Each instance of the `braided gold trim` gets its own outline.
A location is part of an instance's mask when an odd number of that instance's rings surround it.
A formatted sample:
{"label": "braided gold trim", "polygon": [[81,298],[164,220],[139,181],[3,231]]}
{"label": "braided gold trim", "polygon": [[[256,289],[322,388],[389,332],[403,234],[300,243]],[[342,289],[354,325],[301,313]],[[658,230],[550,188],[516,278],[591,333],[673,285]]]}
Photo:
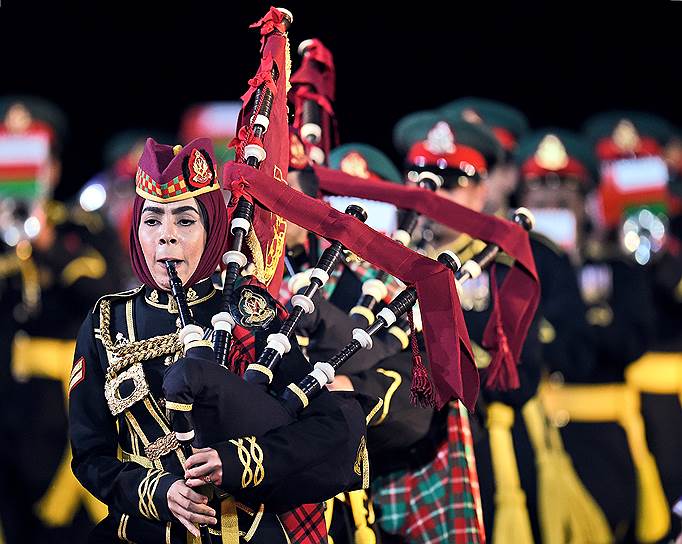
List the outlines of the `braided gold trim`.
{"label": "braided gold trim", "polygon": [[[232,439],[228,441],[237,448],[237,452],[239,459],[243,466],[243,472],[241,482],[242,488],[255,487],[263,481],[264,477],[263,455],[263,451],[256,441],[254,435],[236,440]],[[249,449],[244,445],[244,441],[248,441]],[[253,460],[254,467],[250,468]]]}
{"label": "braided gold trim", "polygon": [[306,394],[294,383],[290,383],[287,388],[298,397],[302,404],[303,408],[307,407],[309,403],[309,400]]}
{"label": "braided gold trim", "polygon": [[129,515],[123,514],[120,519],[117,534],[120,541],[128,542],[127,537],[127,526]]}
{"label": "braided gold trim", "polygon": [[173,451],[179,447],[179,443],[174,433],[170,433],[155,440],[144,448],[146,457],[151,461],[159,460],[163,456]]}
{"label": "braided gold trim", "polygon": [[130,342],[134,342],[136,339],[135,337],[134,324],[133,305],[134,299],[130,299],[126,301],[126,308],[125,306],[126,314],[126,321],[128,332],[128,338]]}
{"label": "braided gold trim", "polygon": [[[129,368],[112,378],[106,381],[104,389],[104,394],[111,413],[114,417],[144,398],[149,392],[149,387],[145,377],[144,372],[140,363],[136,363]],[[132,380],[134,388],[131,394],[126,397],[121,397],[119,391],[119,387],[123,381]]]}
{"label": "braided gold trim", "polygon": [[182,352],[183,345],[180,341],[177,333],[157,336],[147,339],[115,346],[110,334],[111,320],[111,302],[105,299],[100,302],[100,334],[102,343],[106,350],[112,355],[107,375],[110,380],[124,369],[132,364],[160,357],[171,353]]}
{"label": "braided gold trim", "polygon": [[381,398],[379,398],[376,404],[369,413],[366,417],[366,425],[369,425],[370,422],[375,415],[381,408],[384,404],[384,400]]}
{"label": "braided gold trim", "polygon": [[213,347],[213,343],[209,340],[195,340],[184,346],[183,352],[186,356],[188,350],[189,350],[196,347],[208,347],[212,348]]}
{"label": "braided gold trim", "polygon": [[138,487],[138,509],[145,518],[159,520],[158,513],[154,504],[153,503],[153,495],[160,479],[166,473],[160,469],[147,469],[147,475],[143,478]]}
{"label": "braided gold trim", "polygon": [[359,444],[356,457],[356,460],[354,464],[354,471],[358,476],[362,476],[362,489],[369,489],[369,461],[365,436],[363,436]]}
{"label": "braided gold trim", "polygon": [[165,407],[166,405],[166,409],[171,410],[187,412],[191,411],[193,405],[184,403],[178,403],[166,400]]}
{"label": "braided gold trim", "polygon": [[151,469],[154,468],[151,460],[146,457],[127,452],[122,450],[121,453],[121,461],[126,462],[133,462],[145,468]]}
{"label": "braided gold trim", "polygon": [[244,542],[249,542],[253,537],[255,533],[258,528],[263,516],[264,512],[264,504],[261,504],[255,516],[251,526],[247,533],[243,536]]}
{"label": "braided gold trim", "polygon": [[272,382],[274,377],[272,371],[268,368],[266,366],[254,363],[253,363],[248,366],[248,370],[254,370],[262,373],[266,375],[268,378],[269,383],[271,383]]}

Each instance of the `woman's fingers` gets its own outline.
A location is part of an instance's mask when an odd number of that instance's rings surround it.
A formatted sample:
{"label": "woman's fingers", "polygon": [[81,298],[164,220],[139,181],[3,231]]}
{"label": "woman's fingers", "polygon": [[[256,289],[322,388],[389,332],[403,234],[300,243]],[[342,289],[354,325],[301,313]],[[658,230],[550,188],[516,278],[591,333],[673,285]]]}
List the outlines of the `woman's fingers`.
{"label": "woman's fingers", "polygon": [[186,487],[182,487],[177,491],[184,497],[195,503],[200,504],[207,504],[208,502],[207,497],[194,491],[187,486],[187,482],[185,482]]}
{"label": "woman's fingers", "polygon": [[203,450],[198,450],[198,452],[192,455],[186,460],[185,464],[185,468],[188,469],[196,465],[200,465],[206,463],[210,458],[210,448],[209,451]]}
{"label": "woman's fingers", "polygon": [[196,537],[199,537],[200,535],[198,528],[187,520],[180,516],[174,512],[174,514],[176,517],[180,522],[190,533]]}
{"label": "woman's fingers", "polygon": [[170,487],[168,494],[168,505],[170,510],[173,514],[183,525],[189,531],[195,536],[199,536],[199,530],[192,524],[208,524],[213,525],[217,523],[216,514],[215,510],[207,505],[207,498],[191,489],[183,481],[179,480]]}
{"label": "woman's fingers", "polygon": [[208,463],[196,466],[195,466],[185,471],[185,478],[200,478],[209,474],[216,468],[214,464]]}

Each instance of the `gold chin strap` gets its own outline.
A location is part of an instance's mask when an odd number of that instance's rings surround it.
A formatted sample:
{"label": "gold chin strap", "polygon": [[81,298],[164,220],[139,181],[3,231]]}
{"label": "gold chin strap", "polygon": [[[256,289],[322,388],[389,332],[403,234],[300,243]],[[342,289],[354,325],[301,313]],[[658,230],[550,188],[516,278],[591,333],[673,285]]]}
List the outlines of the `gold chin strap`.
{"label": "gold chin strap", "polygon": [[539,399],[535,397],[527,402],[521,410],[536,458],[539,520],[544,544],[564,544],[566,534],[570,534],[575,542],[612,542],[613,538],[607,521],[603,513],[576,474],[570,458],[564,449],[558,429],[548,422]]}
{"label": "gold chin strap", "polygon": [[514,410],[507,405],[497,402],[493,402],[488,406],[487,427],[489,432],[491,455],[495,484],[495,521],[492,539],[492,544],[501,544],[509,541],[509,535],[514,535],[514,541],[518,544],[533,544],[533,539],[525,494],[521,488],[517,462],[514,450],[511,430],[514,420]]}
{"label": "gold chin strap", "polygon": [[622,383],[615,383],[599,385],[562,385],[543,383],[540,389],[540,396],[546,411],[551,419],[565,423],[570,420],[581,422],[614,422],[619,424],[625,431],[636,474],[638,487],[636,533],[637,541],[646,542],[657,541],[666,535],[670,527],[670,519],[668,507],[655,461],[647,446],[643,419],[641,415],[638,391],[629,385]]}

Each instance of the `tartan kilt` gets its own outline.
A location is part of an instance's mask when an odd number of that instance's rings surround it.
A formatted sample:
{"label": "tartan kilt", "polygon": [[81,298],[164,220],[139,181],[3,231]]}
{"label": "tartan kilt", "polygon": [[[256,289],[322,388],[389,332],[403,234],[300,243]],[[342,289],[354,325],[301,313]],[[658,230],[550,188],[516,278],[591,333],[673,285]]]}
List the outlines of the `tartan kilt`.
{"label": "tartan kilt", "polygon": [[433,461],[415,471],[403,470],[378,478],[372,483],[373,501],[376,508],[379,525],[384,532],[401,537],[405,542],[429,544],[484,544],[485,540],[478,482],[473,454],[473,448],[467,413],[459,402],[448,405],[447,424],[447,438],[439,448]]}

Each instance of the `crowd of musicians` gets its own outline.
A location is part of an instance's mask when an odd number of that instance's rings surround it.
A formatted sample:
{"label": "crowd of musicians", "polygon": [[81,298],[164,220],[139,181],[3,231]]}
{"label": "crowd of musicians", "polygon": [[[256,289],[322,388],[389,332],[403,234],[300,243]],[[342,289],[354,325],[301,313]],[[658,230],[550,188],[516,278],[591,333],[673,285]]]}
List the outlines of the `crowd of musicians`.
{"label": "crowd of musicians", "polygon": [[464,98],[398,119],[384,151],[363,143],[338,142],[333,54],[317,39],[302,42],[289,74],[289,12],[273,8],[254,26],[261,37],[261,63],[240,102],[200,103],[187,110],[175,135],[145,127],[113,135],[103,154],[103,167],[70,202],[54,201],[68,129],[66,114],[37,96],[0,96],[0,436],[0,543],[125,542],[406,544],[411,543],[548,543],[673,542],[680,532],[682,485],[682,131],[657,115],[634,111],[605,112],[586,119],[580,131],[533,127],[514,106],[483,98]]}

